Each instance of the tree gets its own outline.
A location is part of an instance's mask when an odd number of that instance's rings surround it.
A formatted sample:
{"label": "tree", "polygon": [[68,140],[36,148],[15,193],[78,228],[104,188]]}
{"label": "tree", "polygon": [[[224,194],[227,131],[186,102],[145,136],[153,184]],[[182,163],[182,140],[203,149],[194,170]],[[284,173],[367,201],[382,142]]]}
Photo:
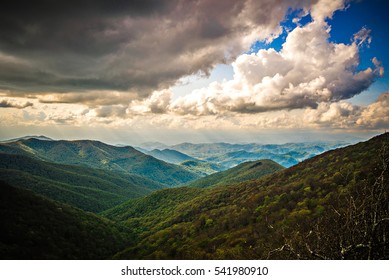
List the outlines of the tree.
{"label": "tree", "polygon": [[[284,258],[313,259],[389,259],[389,172],[388,168],[389,160],[389,142],[384,140],[377,156],[377,166],[362,179],[358,173],[353,180],[349,178],[351,172],[347,171],[347,180],[342,184],[347,188],[339,187],[335,197],[325,205],[326,209],[320,217],[311,221],[308,230],[306,225],[298,224],[293,233],[283,237],[285,243],[280,247],[269,252],[269,257],[280,256]],[[340,180],[339,174],[335,173],[334,179]]]}

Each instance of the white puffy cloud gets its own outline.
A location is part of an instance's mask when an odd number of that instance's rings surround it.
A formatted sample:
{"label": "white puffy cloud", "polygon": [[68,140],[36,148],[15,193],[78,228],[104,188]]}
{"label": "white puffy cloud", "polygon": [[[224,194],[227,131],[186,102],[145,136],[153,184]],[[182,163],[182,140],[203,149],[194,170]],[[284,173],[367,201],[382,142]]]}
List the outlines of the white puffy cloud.
{"label": "white puffy cloud", "polygon": [[333,103],[326,103],[324,102],[320,103],[316,109],[309,108],[304,111],[302,119],[303,123],[312,125],[317,126],[339,128],[350,128],[355,127],[356,120],[360,114],[361,110],[359,106],[352,105],[351,103],[343,101]]}
{"label": "white puffy cloud", "polygon": [[356,122],[359,126],[363,126],[369,128],[384,128],[389,129],[389,92],[384,92],[386,93],[381,94],[377,100],[377,101],[369,105],[362,111],[360,116]]}
{"label": "white puffy cloud", "polygon": [[332,18],[333,15],[335,11],[340,10],[344,8],[345,1],[343,0],[321,0],[314,4],[311,9],[311,14],[312,18],[316,21],[323,21],[328,18]]}
{"label": "white puffy cloud", "polygon": [[[315,20],[303,26],[298,26],[289,33],[279,53],[273,49],[261,49],[257,53],[240,55],[233,64],[234,74],[233,80],[210,84],[209,87],[194,91],[190,95],[181,97],[172,103],[171,110],[179,114],[192,114],[196,115],[221,114],[227,111],[245,113],[254,113],[286,109],[315,108],[322,102],[334,102],[350,98],[367,89],[374,81],[378,77],[383,75],[383,68],[375,57],[371,67],[361,71],[356,70],[359,63],[359,50],[362,40],[368,40],[366,28],[356,36],[351,44],[337,44],[329,41],[329,34],[330,26],[324,21]],[[320,14],[330,16],[329,12],[320,10]]]}
{"label": "white puffy cloud", "polygon": [[332,103],[320,103],[316,109],[308,108],[303,112],[301,121],[307,126],[312,125],[316,127],[344,128],[349,129],[376,129],[389,128],[389,92],[383,92],[374,103],[364,106],[359,106],[343,101]]}

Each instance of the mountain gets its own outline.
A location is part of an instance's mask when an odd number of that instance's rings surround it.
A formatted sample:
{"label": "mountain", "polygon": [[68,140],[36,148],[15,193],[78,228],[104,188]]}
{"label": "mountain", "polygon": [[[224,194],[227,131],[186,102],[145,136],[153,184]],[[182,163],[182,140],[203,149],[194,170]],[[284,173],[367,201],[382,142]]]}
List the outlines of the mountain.
{"label": "mountain", "polygon": [[196,161],[198,160],[185,154],[171,149],[164,149],[162,150],[156,149],[153,150],[145,153],[152,156],[154,156],[153,157],[166,162],[174,164],[178,164],[182,162],[190,160]]}
{"label": "mountain", "polygon": [[201,178],[193,182],[188,185],[190,187],[201,188],[205,188],[218,186],[229,185],[235,183],[240,183],[248,180],[255,179],[271,174],[283,169],[285,168],[273,161],[269,160],[258,160],[260,161],[246,162],[227,170],[212,174],[203,178]]}
{"label": "mountain", "polygon": [[114,171],[125,172],[142,176],[166,185],[170,187],[186,183],[198,178],[199,176],[181,167],[161,161],[138,151],[131,147],[121,147],[113,146],[97,141],[82,140],[78,141],[44,141],[33,138],[13,142],[0,144],[0,152],[6,153],[23,155],[46,161],[50,161],[56,163],[78,165]]}
{"label": "mountain", "polygon": [[154,190],[164,188],[164,185],[143,177],[137,175],[98,169],[94,169],[82,166],[58,164],[34,159],[26,156],[6,154],[0,153],[0,180],[7,182],[15,187],[25,188],[60,202],[66,203],[87,211],[96,212],[100,212],[119,204],[131,198],[135,198],[148,194]]}
{"label": "mountain", "polygon": [[117,226],[113,222],[97,216],[39,196],[29,191],[12,187],[4,182],[0,182],[0,219],[2,227],[0,234],[0,259],[104,259],[111,258],[113,254],[124,247],[123,245],[128,243],[131,238],[126,232],[125,228]]}
{"label": "mountain", "polygon": [[[137,242],[114,256],[120,259],[298,259],[389,259],[389,132],[362,143],[326,152],[296,165],[256,180],[251,180],[223,187],[200,189],[167,189],[119,206],[109,211],[108,217],[135,227],[137,231]],[[162,194],[169,199],[170,203],[158,197]],[[192,192],[187,197],[183,195]]]}
{"label": "mountain", "polygon": [[215,143],[206,143],[200,144],[184,143],[172,146],[171,148],[189,155],[198,159],[220,165],[225,169],[233,167],[241,163],[248,161],[264,159],[270,159],[286,167],[292,166],[308,158],[310,158],[325,151],[345,146],[348,143],[342,142],[309,142],[305,143],[289,143],[277,145],[278,144],[259,144],[255,143],[243,144]]}

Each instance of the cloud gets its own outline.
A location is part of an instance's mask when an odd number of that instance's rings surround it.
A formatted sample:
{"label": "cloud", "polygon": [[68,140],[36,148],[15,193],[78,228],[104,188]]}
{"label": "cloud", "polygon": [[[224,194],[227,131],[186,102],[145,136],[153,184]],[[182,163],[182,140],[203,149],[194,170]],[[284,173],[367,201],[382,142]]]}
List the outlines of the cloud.
{"label": "cloud", "polygon": [[126,112],[127,108],[128,107],[120,105],[117,105],[113,106],[101,106],[93,110],[93,113],[94,111],[96,117],[101,118],[117,117],[122,118],[126,116]]}
{"label": "cloud", "polygon": [[389,92],[385,92],[380,95],[376,101],[369,105],[365,106],[359,106],[343,101],[332,103],[320,103],[316,109],[306,109],[303,114],[302,122],[307,125],[311,124],[317,127],[325,127],[355,129],[355,128],[372,129],[385,129],[389,128]]}
{"label": "cloud", "polygon": [[316,21],[322,22],[328,18],[332,18],[333,15],[335,11],[344,9],[345,8],[344,3],[345,5],[344,0],[321,0],[314,4],[313,4],[310,12],[313,19]]}
{"label": "cloud", "polygon": [[354,43],[355,41],[357,45],[360,46],[363,44],[365,44],[368,46],[370,46],[372,39],[371,34],[371,30],[366,28],[367,27],[364,27],[355,34],[354,35]]}
{"label": "cloud", "polygon": [[21,103],[14,100],[4,99],[0,101],[0,108],[11,108],[22,109],[33,106],[34,104],[30,102],[27,102]]}
{"label": "cloud", "polygon": [[304,111],[303,115],[302,122],[309,125],[309,124],[320,127],[345,128],[352,128],[356,126],[356,121],[362,110],[362,108],[358,106],[352,105],[351,103],[343,101],[333,103],[326,103],[324,102],[320,103],[316,109],[309,108]]}
{"label": "cloud", "polygon": [[207,73],[217,64],[235,57],[257,40],[271,40],[283,31],[279,24],[291,8],[309,9],[310,3],[297,4],[292,1],[254,0],[236,0],[217,1],[199,0],[195,1],[173,0],[112,1],[96,0],[67,1],[61,0],[55,2],[40,0],[31,3],[13,1],[3,5],[0,11],[0,32],[2,36],[0,43],[0,89],[12,91],[12,95],[38,93],[73,93],[123,91],[135,92],[138,98],[148,97],[154,91],[168,88],[182,77],[200,72]]}
{"label": "cloud", "polygon": [[[179,114],[207,115],[212,114],[223,114],[224,112],[255,113],[287,109],[310,108],[317,108],[320,103],[330,103],[350,98],[365,90],[379,77],[383,75],[384,70],[381,64],[375,57],[372,61],[372,66],[361,71],[356,70],[359,63],[359,48],[364,40],[368,40],[369,32],[365,29],[357,33],[350,44],[337,44],[329,41],[329,34],[330,26],[324,21],[315,20],[303,26],[298,26],[289,33],[284,44],[279,52],[273,49],[266,50],[262,49],[256,53],[240,55],[233,64],[234,76],[233,80],[212,84],[208,87],[193,92],[189,95],[181,97],[172,103],[171,110]],[[319,15],[332,15],[327,10],[320,10],[314,18],[320,17]]]}
{"label": "cloud", "polygon": [[127,104],[137,97],[137,94],[133,92],[107,91],[90,91],[86,92],[81,92],[61,93],[57,93],[37,94],[36,97],[40,103],[48,104],[61,103],[70,104],[74,103],[83,104],[92,107],[113,105],[122,104]]}
{"label": "cloud", "polygon": [[[379,77],[384,75],[383,65],[375,56],[370,67],[359,70],[359,51],[371,43],[371,31],[365,27],[355,34],[347,45],[330,42],[329,34],[331,26],[325,21],[337,11],[345,8],[344,1],[323,0],[303,1],[260,0],[192,1],[176,0],[110,1],[59,1],[55,3],[39,0],[20,9],[13,1],[0,9],[0,83],[1,97],[15,97],[1,100],[0,107],[25,109],[0,117],[19,124],[19,117],[24,113],[22,123],[52,123],[78,125],[109,125],[114,127],[149,128],[160,127],[198,129],[243,128],[347,128],[360,127],[372,129],[388,126],[387,92],[374,103],[366,107],[353,105],[345,101],[366,89]],[[233,79],[215,83],[174,100],[170,88],[182,78],[191,75],[207,75],[218,63],[232,63],[234,74]],[[300,14],[293,20],[297,27],[287,30],[288,34],[281,50],[263,49],[255,53],[243,53],[257,40],[270,42],[284,31],[281,23],[287,14],[296,11]],[[302,24],[301,17],[311,14],[312,22]],[[34,105],[26,99],[16,97],[36,98]]]}
{"label": "cloud", "polygon": [[[389,129],[389,93],[385,92],[372,104],[365,106],[356,106],[346,101],[330,102],[321,102],[314,108],[270,111],[253,114],[230,112],[222,114],[214,114],[204,115],[200,117],[189,114],[183,115],[177,115],[166,113],[150,113],[150,104],[156,97],[161,96],[169,97],[170,93],[166,91],[153,93],[153,98],[137,103],[138,108],[132,104],[128,106],[118,105],[99,106],[91,109],[84,105],[66,104],[44,104],[38,103],[32,107],[27,107],[23,110],[16,110],[11,114],[0,114],[0,124],[11,127],[15,125],[46,127],[53,124],[68,125],[76,127],[89,127],[117,129],[147,130],[151,131],[158,130],[165,131],[171,129],[180,130],[184,129],[193,130],[204,130],[259,131],[263,129],[277,130],[290,129],[309,129],[313,130],[343,129],[349,131],[358,130],[373,131],[379,129]],[[161,110],[166,109],[166,104],[161,105]]]}
{"label": "cloud", "polygon": [[169,90],[164,90],[160,91],[154,91],[150,97],[142,101],[133,101],[130,105],[129,111],[130,111],[135,114],[143,114],[147,113],[160,114],[167,113],[172,99],[173,93]]}
{"label": "cloud", "polygon": [[386,93],[381,94],[375,102],[369,105],[362,111],[360,116],[356,122],[358,125],[369,128],[382,128],[389,129],[389,92],[384,92]]}

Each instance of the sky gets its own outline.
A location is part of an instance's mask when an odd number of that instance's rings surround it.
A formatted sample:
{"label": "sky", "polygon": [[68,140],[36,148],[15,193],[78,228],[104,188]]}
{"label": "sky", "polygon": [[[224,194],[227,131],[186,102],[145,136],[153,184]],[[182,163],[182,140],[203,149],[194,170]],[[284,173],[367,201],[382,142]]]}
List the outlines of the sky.
{"label": "sky", "polygon": [[4,5],[0,11],[0,140],[29,135],[44,135],[56,139],[94,139],[115,144],[137,144],[148,141],[158,141],[173,144],[183,142],[257,142],[276,143],[327,140],[365,139],[389,129],[389,79],[384,69],[389,62],[387,29],[389,4],[386,0],[357,1],[337,0],[224,0],[136,0],[132,1],[72,0],[22,2],[15,0]]}

